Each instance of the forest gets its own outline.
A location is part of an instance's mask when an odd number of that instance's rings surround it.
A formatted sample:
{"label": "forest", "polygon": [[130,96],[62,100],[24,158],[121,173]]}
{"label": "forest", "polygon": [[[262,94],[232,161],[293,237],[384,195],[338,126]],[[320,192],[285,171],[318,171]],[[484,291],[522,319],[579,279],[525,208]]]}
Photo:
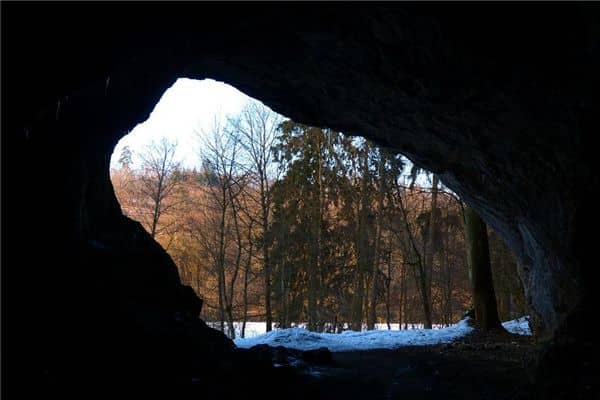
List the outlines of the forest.
{"label": "forest", "polygon": [[[165,138],[143,149],[124,148],[118,156],[118,167],[111,170],[111,178],[124,215],[138,221],[176,262],[183,283],[192,287],[203,301],[201,317],[235,339],[234,322],[242,322],[241,338],[248,321],[265,321],[267,331],[303,323],[311,330],[322,332],[374,329],[376,323],[408,329],[416,325],[428,328],[453,324],[473,307],[473,278],[469,264],[468,216],[473,213],[458,196],[443,185],[438,176],[416,166],[403,156],[366,140],[327,129],[303,125],[277,115],[259,102],[251,102],[238,114],[198,136],[202,150],[198,157],[200,168],[187,168],[176,157],[177,144]],[[517,261],[495,231],[483,226],[487,241],[498,317],[504,321],[528,313],[518,272]]]}

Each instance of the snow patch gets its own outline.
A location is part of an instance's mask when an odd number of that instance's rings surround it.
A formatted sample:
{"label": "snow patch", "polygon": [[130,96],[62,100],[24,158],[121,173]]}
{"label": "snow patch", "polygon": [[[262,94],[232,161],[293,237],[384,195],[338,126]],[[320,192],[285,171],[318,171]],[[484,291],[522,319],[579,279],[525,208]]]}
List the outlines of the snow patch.
{"label": "snow patch", "polygon": [[[266,333],[266,322],[246,322],[245,333],[245,338],[252,338]],[[391,330],[400,330],[401,327],[407,330],[423,329],[423,323],[411,323],[399,325],[398,323],[390,323]],[[233,323],[236,338],[241,338],[242,322],[237,322],[237,321]],[[217,321],[205,321],[207,325],[215,329],[220,330],[220,323]],[[307,328],[309,324],[302,322],[300,323],[292,323],[291,328]],[[376,330],[388,330],[387,324],[383,323],[378,323],[374,325]],[[433,329],[436,330],[445,328],[445,325],[439,324],[433,324]],[[272,322],[272,330],[276,330],[280,329],[277,322]],[[349,327],[348,324],[344,324],[344,330],[340,333],[350,332],[350,333],[355,331],[348,331]],[[229,331],[227,322],[224,322],[226,335]],[[367,331],[367,325],[363,324],[361,331]],[[331,324],[325,324],[326,328],[330,329],[332,328]]]}
{"label": "snow patch", "polygon": [[513,320],[507,321],[502,323],[503,327],[508,331],[514,334],[524,335],[531,336],[532,334],[529,323],[530,317],[528,316],[524,316]]}
{"label": "snow patch", "polygon": [[474,329],[469,326],[469,317],[449,327],[435,330],[416,329],[412,330],[376,330],[357,332],[359,331],[345,331],[341,334],[311,332],[303,328],[294,328],[275,330],[252,338],[238,339],[234,341],[237,346],[243,348],[248,348],[261,344],[266,344],[272,346],[283,346],[289,348],[306,351],[326,347],[333,352],[380,349],[393,349],[405,346],[418,345],[432,345],[451,342],[469,333]]}

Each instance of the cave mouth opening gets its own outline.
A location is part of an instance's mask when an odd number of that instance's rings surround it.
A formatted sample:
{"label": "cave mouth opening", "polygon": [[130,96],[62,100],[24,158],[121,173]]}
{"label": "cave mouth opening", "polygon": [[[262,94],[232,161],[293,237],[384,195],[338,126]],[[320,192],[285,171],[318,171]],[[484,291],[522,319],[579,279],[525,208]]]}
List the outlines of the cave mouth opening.
{"label": "cave mouth opening", "polygon": [[[200,317],[245,347],[255,342],[242,341],[266,333],[268,324],[274,329],[304,327],[314,332],[335,333],[351,330],[407,331],[423,329],[428,319],[434,330],[444,330],[463,319],[472,301],[465,249],[461,200],[430,172],[416,167],[405,157],[391,152],[365,139],[295,123],[225,83],[210,80],[179,79],[164,94],[147,121],[138,125],[115,146],[110,163],[112,185],[124,215],[139,222],[173,259],[183,284],[189,286],[204,301]],[[495,233],[489,229],[490,247],[500,319],[506,321],[526,316],[527,310],[514,256]],[[418,262],[429,264],[428,288],[430,299],[429,317],[423,317],[423,297],[414,264]],[[351,342],[335,343],[330,346],[343,349],[360,348],[364,338]],[[526,319],[508,324],[520,333],[530,334]],[[380,342],[392,347],[398,344],[398,338],[384,338]],[[270,305],[265,304],[266,293],[270,293]],[[268,289],[265,264],[269,267]],[[405,340],[415,343],[409,334]]]}
{"label": "cave mouth opening", "polygon": [[[538,10],[503,10],[504,18],[497,19],[497,11],[428,10],[425,14],[411,7],[385,10],[336,11],[322,15],[311,9],[299,15],[312,18],[272,18],[277,24],[264,35],[256,34],[256,21],[245,11],[216,13],[212,26],[229,27],[209,35],[216,40],[195,40],[199,36],[173,33],[163,25],[165,13],[158,13],[156,35],[148,35],[131,23],[143,21],[141,9],[127,23],[128,29],[114,29],[107,37],[104,22],[123,15],[122,10],[104,18],[72,18],[62,11],[27,7],[19,18],[9,18],[19,41],[10,47],[12,77],[10,130],[21,145],[13,151],[22,161],[24,177],[12,192],[21,194],[12,214],[19,215],[13,234],[19,243],[28,243],[34,226],[54,227],[62,232],[36,241],[36,251],[25,252],[19,293],[28,310],[42,310],[35,319],[24,313],[21,321],[36,361],[46,366],[45,354],[56,349],[52,361],[83,353],[73,342],[79,318],[72,318],[74,307],[79,315],[92,315],[91,329],[75,344],[102,337],[107,353],[123,340],[120,333],[107,342],[108,329],[97,334],[95,323],[101,314],[107,327],[132,320],[118,317],[125,312],[150,314],[155,303],[170,312],[163,296],[178,307],[176,285],[166,287],[160,302],[127,279],[137,267],[135,257],[124,259],[119,247],[110,255],[104,245],[92,250],[80,238],[110,239],[115,227],[115,241],[138,233],[116,213],[105,160],[122,128],[146,112],[145,98],[155,100],[155,90],[178,74],[194,72],[222,77],[247,86],[281,110],[296,105],[300,116],[318,125],[322,120],[383,139],[444,175],[444,181],[468,200],[508,240],[525,264],[522,270],[529,300],[539,319],[537,330],[551,345],[549,365],[554,366],[549,381],[573,383],[595,363],[597,346],[587,322],[593,311],[594,254],[588,229],[594,225],[592,202],[597,184],[593,171],[591,139],[598,125],[594,107],[597,61],[597,8],[556,9],[541,19]],[[311,99],[322,91],[333,104],[317,119]],[[55,174],[65,179],[41,179],[36,186],[29,184],[59,158]],[[85,363],[65,361],[66,371],[88,371],[78,366],[94,364],[87,353]],[[132,327],[131,341],[116,348],[123,350],[146,337]],[[88,254],[103,252],[105,263],[82,260]],[[176,12],[190,19],[189,27],[198,27],[198,13]],[[163,331],[156,318],[148,318],[148,332]],[[542,26],[531,36],[531,20],[544,20]],[[48,259],[74,268],[46,268]],[[112,265],[126,266],[112,275],[103,272]],[[39,207],[39,193],[53,193],[45,199],[45,207]],[[111,76],[110,87],[104,82],[109,70],[122,72]],[[580,394],[589,389],[586,385],[571,385]],[[170,266],[160,262],[153,271],[163,272]],[[86,38],[85,47],[70,40],[75,37]],[[40,326],[60,328],[43,330],[47,337],[38,334]],[[447,113],[457,109],[465,110],[455,118]],[[39,70],[39,59],[53,60]],[[133,31],[139,40],[122,40]],[[503,29],[516,14],[509,33]],[[178,18],[170,19],[178,28],[184,26]],[[290,89],[296,91],[294,98],[285,99]],[[165,340],[165,349],[177,340]],[[571,366],[565,378],[563,365]],[[266,22],[275,12],[262,16]],[[574,29],[555,30],[556,25]],[[130,241],[142,248],[145,242]],[[242,37],[246,46],[236,45]],[[378,128],[390,129],[378,135]],[[154,366],[173,364],[154,362]],[[56,100],[61,99],[59,114]]]}

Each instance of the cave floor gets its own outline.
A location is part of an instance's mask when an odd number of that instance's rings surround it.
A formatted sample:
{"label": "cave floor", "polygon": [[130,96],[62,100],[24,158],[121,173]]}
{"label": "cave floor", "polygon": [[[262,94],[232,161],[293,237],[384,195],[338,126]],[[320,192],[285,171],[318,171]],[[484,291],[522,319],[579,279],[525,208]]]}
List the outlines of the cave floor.
{"label": "cave floor", "polygon": [[329,366],[311,366],[305,370],[296,389],[289,393],[289,398],[335,399],[528,399],[533,397],[531,378],[534,352],[534,346],[530,337],[502,333],[498,334],[472,334],[454,343],[445,345],[405,347],[394,350],[382,350],[333,353],[333,363]]}

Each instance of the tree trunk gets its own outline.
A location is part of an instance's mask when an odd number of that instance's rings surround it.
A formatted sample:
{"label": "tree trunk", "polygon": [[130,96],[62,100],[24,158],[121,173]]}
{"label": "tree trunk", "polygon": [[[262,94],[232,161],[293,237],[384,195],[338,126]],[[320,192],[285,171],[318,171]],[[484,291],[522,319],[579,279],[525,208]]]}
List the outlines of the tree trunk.
{"label": "tree trunk", "polygon": [[162,165],[159,171],[159,179],[158,177],[156,196],[154,200],[154,207],[151,228],[151,237],[155,239],[157,229],[158,221],[160,217],[161,203],[162,198],[163,182],[165,170],[166,154],[165,154]]}
{"label": "tree trunk", "polygon": [[286,271],[285,260],[281,260],[280,285],[280,289],[279,310],[280,308],[279,317],[279,323],[281,328],[288,328],[287,315],[287,300],[286,277]]}
{"label": "tree trunk", "polygon": [[261,189],[262,215],[263,242],[262,246],[264,271],[264,287],[265,305],[266,331],[268,332],[272,330],[272,318],[271,295],[271,269],[269,255],[268,243],[266,237],[268,233],[268,211],[265,199],[265,195]]}
{"label": "tree trunk", "polygon": [[[368,317],[369,305],[370,291],[371,287],[369,279],[366,275],[365,278],[365,293],[363,305],[363,310],[364,314],[362,317],[362,321],[366,321],[367,323]],[[361,330],[362,328],[362,322],[361,324]]]}
{"label": "tree trunk", "polygon": [[[414,236],[411,230],[406,210],[402,201],[401,195],[400,194],[398,204],[402,214],[402,218],[405,226],[405,232],[408,238],[409,245],[412,250],[413,256],[411,262],[413,266],[413,273],[415,280],[415,282],[421,296],[423,309],[424,325],[425,329],[432,329],[431,310],[430,306],[431,302],[428,296],[427,284],[426,267],[423,262],[423,258],[420,254],[414,239]],[[401,192],[399,189],[398,191],[399,195]]]}
{"label": "tree trunk", "polygon": [[[437,203],[439,178],[436,174],[432,174],[431,202],[428,231],[427,235],[426,248],[424,254],[424,271],[425,289],[427,293],[429,312],[431,314],[433,305],[431,292],[432,290],[432,280],[434,264],[435,248],[435,233],[437,225]],[[431,329],[431,321],[427,322],[425,329]]]}
{"label": "tree trunk", "polygon": [[[279,319],[280,327],[285,329],[290,327],[289,314],[290,316],[289,295],[289,288],[291,284],[291,278],[288,266],[288,253],[279,253],[278,262],[280,266],[279,281],[280,288],[279,311]],[[277,232],[279,244],[280,248],[285,249],[288,247],[288,239],[286,235],[286,230],[280,227]]]}
{"label": "tree trunk", "polygon": [[400,280],[399,297],[398,312],[398,316],[399,330],[402,330],[402,323],[405,316],[405,293],[404,295],[405,289],[405,274],[406,266],[405,262],[402,262],[400,272]]}
{"label": "tree trunk", "polygon": [[370,206],[370,197],[368,181],[368,158],[369,146],[367,142],[365,146],[364,153],[360,153],[362,165],[362,174],[360,188],[360,197],[357,215],[358,223],[355,242],[357,253],[357,266],[356,289],[353,301],[353,314],[352,329],[358,331],[362,331],[362,323],[364,319],[364,313],[368,308],[368,303],[365,307],[366,300],[368,299],[368,273],[370,256],[369,255],[371,247],[369,241],[369,228],[368,217]]}
{"label": "tree trunk", "polygon": [[[316,311],[317,307],[317,284],[316,273],[317,275],[316,266],[316,257],[313,255],[309,261],[311,267],[309,270],[309,274],[308,281],[309,279],[308,298],[308,324],[309,330],[314,331],[317,329],[317,315]],[[311,252],[315,252],[314,248]]]}
{"label": "tree trunk", "polygon": [[494,329],[502,329],[498,314],[490,261],[489,250],[488,237],[485,223],[477,213],[469,207],[465,207],[465,235],[467,247],[467,255],[472,277],[473,300],[475,311],[475,317],[477,326],[484,331],[488,331]]}
{"label": "tree trunk", "polygon": [[158,221],[160,217],[161,202],[162,190],[162,175],[158,181],[157,194],[154,200],[154,206],[151,227],[151,231],[150,233],[152,238],[155,238],[157,229]]}
{"label": "tree trunk", "polygon": [[392,273],[391,262],[391,249],[390,247],[388,254],[390,254],[387,261],[388,269],[387,273],[386,288],[386,321],[388,330],[391,330],[391,309],[390,311],[391,303],[391,282],[392,278],[391,273]]}
{"label": "tree trunk", "polygon": [[314,259],[310,261],[313,268],[310,273],[309,282],[310,289],[309,292],[309,330],[320,330],[321,321],[319,309],[320,285],[319,279],[322,269],[322,234],[324,201],[323,178],[323,149],[320,137],[317,142],[317,155],[318,159],[317,172],[318,195],[317,200],[317,214],[314,223],[314,235],[315,241],[313,250],[314,254]]}
{"label": "tree trunk", "polygon": [[220,331],[221,330],[224,334],[225,330],[225,313],[224,286],[224,280],[223,276],[222,271],[219,271],[218,279],[219,293],[219,300],[218,298],[219,306]]}
{"label": "tree trunk", "polygon": [[369,308],[369,314],[367,330],[371,330],[375,329],[376,319],[377,296],[377,292],[376,288],[377,284],[377,278],[379,270],[379,259],[381,236],[380,232],[379,221],[376,231],[376,236],[374,253],[374,257],[371,274],[372,275],[371,280]]}
{"label": "tree trunk", "polygon": [[368,322],[368,330],[374,330],[376,322],[377,294],[376,286],[379,269],[379,265],[381,248],[381,242],[383,218],[383,213],[385,190],[385,168],[383,152],[380,148],[379,153],[378,177],[379,181],[377,204],[375,243],[374,256],[372,268],[372,284],[370,300],[370,310]]}
{"label": "tree trunk", "polygon": [[225,305],[227,302],[226,296],[225,281],[225,230],[226,208],[226,189],[222,189],[222,203],[221,216],[219,228],[219,243],[218,264],[217,268],[219,289],[219,301],[220,323],[221,331],[225,332],[224,322],[225,320]]}
{"label": "tree trunk", "polygon": [[453,284],[451,262],[449,252],[449,241],[451,233],[449,229],[446,229],[443,238],[443,242],[440,254],[440,267],[442,296],[441,313],[443,321],[442,321],[445,326],[449,326],[452,319],[452,294]]}
{"label": "tree trunk", "polygon": [[231,185],[228,191],[230,200],[235,232],[237,248],[233,273],[231,278],[229,290],[229,301],[227,305],[227,310],[229,335],[232,340],[235,339],[235,332],[233,312],[234,293],[241,263],[243,246],[242,245],[242,237],[239,225],[239,216],[237,206],[233,195]]}
{"label": "tree trunk", "polygon": [[[241,333],[241,338],[245,338],[245,330],[247,321],[248,309],[248,284],[250,269],[251,269],[252,253],[253,245],[249,239],[249,245],[248,256],[244,272],[243,298],[243,318],[241,330],[240,335]],[[250,225],[248,237],[250,240],[251,234],[251,225]]]}
{"label": "tree trunk", "polygon": [[424,329],[432,329],[431,305],[431,302],[428,296],[427,283],[423,273],[419,278],[420,291],[421,291],[423,303],[424,321]]}
{"label": "tree trunk", "polygon": [[352,300],[352,314],[351,329],[357,331],[361,331],[362,327],[362,318],[363,310],[362,308],[364,296],[364,279],[363,274],[359,271],[356,278],[355,285],[355,292]]}

